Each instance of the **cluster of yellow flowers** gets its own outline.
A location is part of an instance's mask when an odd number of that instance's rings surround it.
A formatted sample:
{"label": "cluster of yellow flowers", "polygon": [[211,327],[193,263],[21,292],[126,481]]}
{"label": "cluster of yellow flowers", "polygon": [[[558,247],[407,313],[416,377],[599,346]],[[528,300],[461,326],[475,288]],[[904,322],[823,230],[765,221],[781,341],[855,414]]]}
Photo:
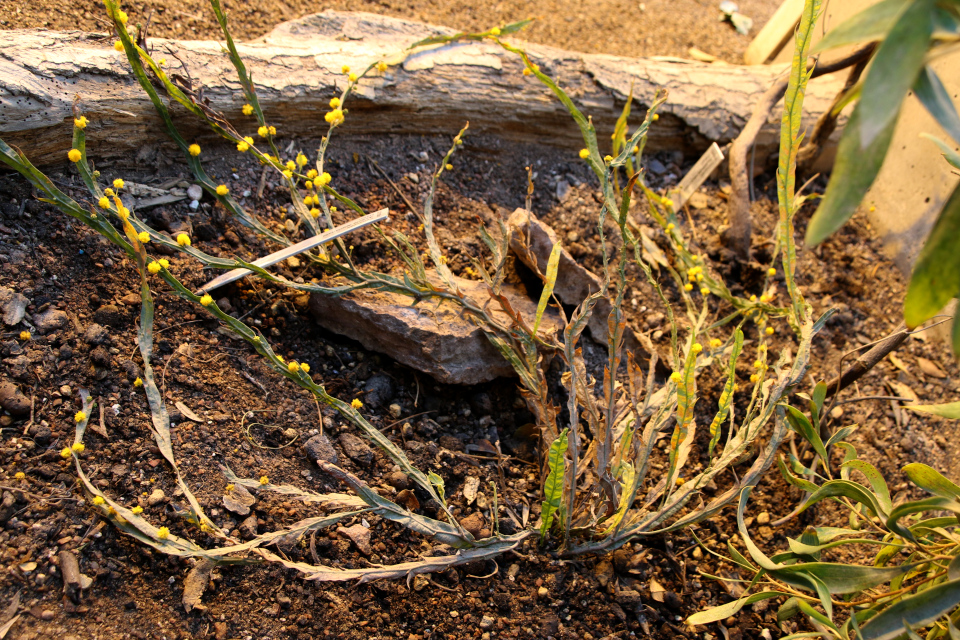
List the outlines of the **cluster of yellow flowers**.
{"label": "cluster of yellow flowers", "polygon": [[150,262],[147,266],[148,271],[152,274],[159,273],[161,269],[168,269],[170,265],[168,260],[162,258],[162,259],[157,260]]}
{"label": "cluster of yellow flowers", "polygon": [[351,403],[351,407],[355,409],[359,409],[363,407],[363,405],[362,401],[358,398],[354,398]]}
{"label": "cluster of yellow flowers", "polygon": [[254,144],[254,139],[248,136],[243,138],[237,145],[237,149],[241,152],[245,152],[249,150]]}
{"label": "cluster of yellow flowers", "polygon": [[26,330],[24,330],[20,332],[19,336],[20,340],[26,341],[30,340],[32,336],[30,332]]}
{"label": "cluster of yellow flowers", "polygon": [[269,136],[275,136],[277,132],[275,127],[271,126],[263,125],[258,128],[258,136],[265,138]]}

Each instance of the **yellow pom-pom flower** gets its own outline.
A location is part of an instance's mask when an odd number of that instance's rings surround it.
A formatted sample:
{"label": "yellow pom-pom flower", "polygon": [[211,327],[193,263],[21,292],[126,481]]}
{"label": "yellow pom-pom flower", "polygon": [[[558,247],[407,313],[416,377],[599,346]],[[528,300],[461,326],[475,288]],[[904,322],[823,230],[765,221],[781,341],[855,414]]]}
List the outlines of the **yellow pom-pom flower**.
{"label": "yellow pom-pom flower", "polygon": [[655,121],[659,120],[659,114],[655,114],[652,116],[652,120]]}
{"label": "yellow pom-pom flower", "polygon": [[309,373],[310,369],[310,368],[309,364],[305,363],[301,363],[300,366],[301,371],[305,373]]}
{"label": "yellow pom-pom flower", "polygon": [[125,25],[128,21],[128,17],[126,13],[122,10],[118,10],[116,16],[119,22]]}
{"label": "yellow pom-pom flower", "polygon": [[88,123],[88,119],[84,116],[80,116],[79,118],[75,118],[74,121],[75,127],[81,129],[85,129]]}
{"label": "yellow pom-pom flower", "polygon": [[494,36],[498,36],[502,33],[501,32],[500,28],[496,27],[495,27],[490,30],[490,34]]}
{"label": "yellow pom-pom flower", "polygon": [[388,68],[388,64],[387,63],[383,61],[379,61],[376,66],[376,68],[378,72],[382,73],[386,72]]}
{"label": "yellow pom-pom flower", "polygon": [[760,379],[759,375],[755,373],[756,374],[751,374],[750,378],[750,382],[755,383]]}
{"label": "yellow pom-pom flower", "polygon": [[705,296],[710,294],[710,290],[708,288],[704,287],[700,289],[700,291],[701,295]]}
{"label": "yellow pom-pom flower", "polygon": [[168,260],[164,258],[162,258],[158,261],[160,265],[160,266],[165,269],[169,269],[170,265]]}
{"label": "yellow pom-pom flower", "polygon": [[143,508],[138,505],[131,508],[131,512],[136,515],[138,515],[143,512]]}
{"label": "yellow pom-pom flower", "polygon": [[663,206],[669,209],[673,209],[674,205],[674,202],[669,198],[662,198],[661,202]]}
{"label": "yellow pom-pom flower", "polygon": [[112,188],[105,188],[104,191],[105,196],[112,197],[116,194],[115,193]]}
{"label": "yellow pom-pom flower", "polygon": [[113,187],[116,189],[121,189],[123,188],[125,183],[124,183],[123,179],[118,178],[113,181]]}
{"label": "yellow pom-pom flower", "polygon": [[108,197],[104,196],[99,199],[98,204],[101,208],[105,209],[109,209],[110,205],[110,201],[109,201]]}
{"label": "yellow pom-pom flower", "polygon": [[157,274],[162,269],[158,261],[152,261],[147,266],[148,272],[152,274]]}
{"label": "yellow pom-pom flower", "polygon": [[296,157],[296,164],[301,167],[307,164],[308,160],[308,159],[303,153],[299,153]]}
{"label": "yellow pom-pom flower", "polygon": [[772,327],[767,326],[765,330],[766,335],[772,335],[775,333],[775,329]]}
{"label": "yellow pom-pom flower", "polygon": [[224,196],[228,194],[229,190],[227,186],[223,184],[219,185],[218,185],[216,189],[216,193],[221,196]]}
{"label": "yellow pom-pom flower", "polygon": [[208,306],[212,304],[213,303],[213,299],[211,295],[209,294],[205,294],[201,297],[200,302],[200,304],[204,306]]}
{"label": "yellow pom-pom flower", "polygon": [[449,163],[448,162],[445,166],[445,170],[449,171],[453,170],[453,165]]}
{"label": "yellow pom-pom flower", "polygon": [[332,126],[336,126],[340,124],[344,121],[344,117],[342,109],[336,108],[331,111],[326,113],[324,117],[326,122],[332,125]]}
{"label": "yellow pom-pom flower", "polygon": [[314,207],[309,210],[309,214],[314,218],[319,218],[321,212],[318,208]]}
{"label": "yellow pom-pom flower", "polygon": [[71,449],[68,447],[66,447],[61,450],[60,454],[61,458],[67,459],[71,457]]}
{"label": "yellow pom-pom flower", "polygon": [[347,74],[350,72],[350,66],[348,65],[343,65],[342,68],[342,73]]}
{"label": "yellow pom-pom flower", "polygon": [[141,378],[137,377],[134,381],[133,383],[134,387],[141,387],[143,386],[143,382]]}
{"label": "yellow pom-pom flower", "polygon": [[263,486],[269,484],[269,480],[268,476],[265,476],[265,475],[260,477],[259,482],[261,486]]}
{"label": "yellow pom-pom flower", "polygon": [[292,179],[293,174],[291,170],[287,169],[286,169],[282,171],[282,175],[287,179]]}
{"label": "yellow pom-pom flower", "polygon": [[768,269],[767,274],[767,275],[771,277],[776,276],[777,272],[776,268],[772,267]]}
{"label": "yellow pom-pom flower", "polygon": [[81,411],[76,412],[74,418],[76,423],[80,423],[87,419],[87,416],[85,412],[81,410]]}
{"label": "yellow pom-pom flower", "polygon": [[189,236],[185,233],[179,233],[176,238],[177,244],[182,247],[188,247],[192,245],[191,240]]}
{"label": "yellow pom-pom flower", "polygon": [[292,373],[296,373],[299,369],[299,365],[296,361],[292,361],[287,364],[288,371]]}
{"label": "yellow pom-pom flower", "polygon": [[249,150],[250,146],[246,141],[240,141],[237,145],[237,150],[241,152],[245,152]]}
{"label": "yellow pom-pom flower", "polygon": [[265,138],[268,136],[269,131],[267,126],[260,126],[257,131],[258,135]]}
{"label": "yellow pom-pom flower", "polygon": [[358,398],[354,398],[351,403],[351,407],[355,409],[359,409],[363,407],[363,405],[362,401]]}
{"label": "yellow pom-pom flower", "polygon": [[579,153],[579,157],[582,159],[587,159],[590,155],[590,150],[586,148],[582,148]]}
{"label": "yellow pom-pom flower", "polygon": [[157,531],[157,537],[162,540],[164,540],[168,538],[170,534],[168,527],[162,526]]}
{"label": "yellow pom-pom flower", "polygon": [[689,292],[693,290],[693,285],[690,283],[688,283],[684,285],[684,290]]}
{"label": "yellow pom-pom flower", "polygon": [[712,349],[714,349],[718,348],[722,345],[722,341],[719,339],[715,338],[710,340],[709,344]]}
{"label": "yellow pom-pom flower", "polygon": [[138,233],[138,238],[140,242],[145,244],[149,242],[151,238],[149,233],[145,231]]}
{"label": "yellow pom-pom flower", "polygon": [[116,40],[113,45],[115,50],[119,52],[123,52],[124,48],[123,44],[120,40]]}
{"label": "yellow pom-pom flower", "polygon": [[348,76],[348,81],[352,83],[357,81],[358,77],[356,73],[349,73]]}
{"label": "yellow pom-pom flower", "polygon": [[332,178],[330,174],[326,172],[322,172],[316,180],[316,184],[320,185],[322,187],[327,185],[331,182]]}
{"label": "yellow pom-pom flower", "polygon": [[195,157],[200,155],[201,149],[199,145],[195,143],[188,146],[188,151],[190,155]]}
{"label": "yellow pom-pom flower", "polygon": [[248,116],[252,114],[254,110],[252,105],[248,104],[244,104],[242,107],[242,111],[243,115]]}
{"label": "yellow pom-pom flower", "polygon": [[317,177],[318,173],[316,169],[311,169],[307,171],[306,176],[309,180],[312,180]]}
{"label": "yellow pom-pom flower", "polygon": [[682,381],[682,377],[681,373],[677,372],[673,372],[670,377],[670,380],[675,383],[679,383]]}
{"label": "yellow pom-pom flower", "polygon": [[95,496],[92,501],[94,505],[100,506],[104,504],[105,502],[104,498],[100,496]]}
{"label": "yellow pom-pom flower", "polygon": [[72,450],[76,453],[81,453],[85,450],[85,446],[82,442],[78,442],[72,445]]}
{"label": "yellow pom-pom flower", "polygon": [[26,341],[31,339],[31,333],[25,330],[20,332],[19,336],[20,340]]}
{"label": "yellow pom-pom flower", "polygon": [[271,136],[275,136],[277,133],[276,127],[271,125],[272,126],[268,126],[268,131]]}
{"label": "yellow pom-pom flower", "polygon": [[703,346],[699,343],[694,343],[691,348],[691,349],[694,354],[698,354],[702,352],[703,348]]}
{"label": "yellow pom-pom flower", "polygon": [[21,481],[22,481],[26,478],[25,473],[21,471],[22,472],[17,472],[14,476],[16,480]]}
{"label": "yellow pom-pom flower", "polygon": [[68,158],[71,162],[78,163],[82,158],[82,154],[79,150],[75,149],[71,149],[68,153]]}

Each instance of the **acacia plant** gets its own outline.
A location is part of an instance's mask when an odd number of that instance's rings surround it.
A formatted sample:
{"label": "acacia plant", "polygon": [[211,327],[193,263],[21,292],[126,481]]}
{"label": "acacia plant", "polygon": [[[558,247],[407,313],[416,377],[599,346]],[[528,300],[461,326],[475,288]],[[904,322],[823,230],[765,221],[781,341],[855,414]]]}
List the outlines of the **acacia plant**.
{"label": "acacia plant", "polygon": [[[401,260],[402,268],[389,274],[358,268],[342,241],[306,254],[322,280],[296,283],[239,259],[217,258],[196,249],[185,233],[173,238],[152,228],[125,207],[118,196],[123,180],[104,190],[86,158],[85,118],[77,106],[73,148],[68,153],[90,193],[78,203],[29,163],[25,154],[0,142],[0,158],[27,177],[47,201],[104,236],[133,259],[140,274],[142,309],[138,336],[154,436],[186,497],[185,526],[172,533],[86,480],[79,457],[90,404],[79,417],[74,448],[66,450],[95,505],[123,531],[167,554],[202,557],[218,562],[277,562],[319,581],[411,576],[503,553],[537,532],[555,538],[566,554],[611,550],[633,539],[682,527],[710,516],[737,498],[741,487],[752,485],[770,464],[788,428],[782,401],[807,372],[811,339],[818,328],[796,285],[796,255],[793,237],[795,156],[799,143],[800,104],[806,82],[806,46],[798,47],[783,125],[777,265],[770,264],[759,296],[735,297],[683,231],[671,201],[647,188],[636,166],[663,95],[652,97],[644,120],[628,135],[629,104],[621,119],[615,154],[603,155],[593,123],[523,49],[503,38],[525,26],[524,21],[480,33],[428,38],[387,60],[368,61],[360,73],[343,66],[349,82],[340,95],[331,98],[327,133],[312,159],[301,153],[284,161],[276,143],[277,134],[258,103],[255,84],[243,65],[218,0],[210,0],[246,98],[245,123],[234,126],[190,86],[155,62],[142,32],[135,40],[126,29],[127,17],[115,0],[105,0],[106,10],[135,77],[150,98],[198,183],[242,224],[282,247],[293,242],[246,210],[204,172],[201,149],[182,137],[164,99],[174,100],[232,144],[282,176],[301,222],[295,234],[308,237],[333,224],[334,204],[358,215],[366,212],[339,192],[323,164],[330,141],[348,114],[347,104],[356,85],[400,62],[412,48],[462,41],[487,41],[519,56],[525,73],[547,86],[569,111],[585,142],[580,155],[596,175],[603,196],[596,223],[601,237],[615,230],[616,248],[603,254],[602,287],[575,307],[556,336],[540,326],[556,279],[558,244],[544,274],[544,290],[533,318],[516,312],[502,293],[512,230],[503,225],[478,231],[492,254],[477,266],[491,300],[504,314],[490,313],[487,301],[474,299],[460,288],[434,235],[433,196],[467,130],[460,130],[436,171],[420,214],[427,251],[422,256],[413,238],[381,228],[381,236]],[[346,295],[363,288],[407,295],[413,304],[428,300],[459,305],[513,366],[540,433],[544,498],[537,528],[477,540],[462,528],[447,506],[443,479],[415,468],[403,451],[365,419],[359,407],[330,395],[306,366],[276,356],[265,336],[218,308],[211,296],[191,292],[149,248],[155,242],[215,269],[249,268],[253,276],[286,288],[325,295]],[[319,494],[262,479],[241,479],[225,468],[227,480],[253,490],[278,492],[320,506],[326,513],[242,543],[225,534],[205,513],[177,469],[166,411],[151,370],[153,309],[151,288],[158,279],[183,299],[196,304],[250,344],[274,370],[338,411],[412,478],[422,496],[438,504],[439,520],[378,495],[359,478],[329,463],[320,466],[354,493]],[[456,554],[382,567],[350,569],[293,562],[268,549],[278,538],[317,530],[359,513],[371,513],[459,550]],[[625,316],[623,301],[632,267],[639,269],[663,306],[670,323],[669,341],[646,345],[651,357],[645,370],[624,348]],[[578,341],[600,298],[610,301],[607,362],[599,390],[588,372]],[[639,189],[641,209],[660,227],[658,239],[667,250],[651,264],[633,227],[631,201]],[[730,485],[707,503],[699,502],[703,487],[743,461],[753,449],[758,452],[747,472],[722,478]],[[549,353],[561,359],[566,399],[551,396],[542,362]],[[795,352],[769,353],[776,320],[783,318],[796,339]],[[698,380],[705,375],[723,378],[719,396],[700,399]],[[747,350],[756,370],[743,389],[737,381],[736,362]],[[786,302],[778,305],[778,272],[783,274]],[[496,525],[499,505],[493,504],[489,517]],[[660,352],[669,375],[658,374]],[[239,131],[256,128],[260,141]],[[627,177],[621,189],[618,174],[623,169]]]}

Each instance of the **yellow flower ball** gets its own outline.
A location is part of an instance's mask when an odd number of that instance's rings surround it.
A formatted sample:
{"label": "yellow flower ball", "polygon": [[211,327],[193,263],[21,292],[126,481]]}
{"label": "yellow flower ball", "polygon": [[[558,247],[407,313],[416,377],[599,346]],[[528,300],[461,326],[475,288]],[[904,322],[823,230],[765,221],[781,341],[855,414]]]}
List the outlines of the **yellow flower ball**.
{"label": "yellow flower ball", "polygon": [[291,170],[287,169],[286,169],[282,171],[282,175],[287,179],[292,179],[293,174]]}
{"label": "yellow flower ball", "polygon": [[709,344],[711,348],[715,349],[720,347],[723,343],[720,339],[715,338],[710,340]]}
{"label": "yellow flower ball", "polygon": [[768,268],[767,275],[771,277],[776,276],[777,272],[776,268]]}
{"label": "yellow flower ball", "polygon": [[119,207],[117,212],[119,217],[123,220],[127,220],[130,215],[129,209],[121,205]]}
{"label": "yellow flower ball", "polygon": [[496,27],[495,27],[490,30],[490,34],[494,36],[498,36],[502,33],[501,32],[500,28]]}
{"label": "yellow flower ball", "polygon": [[114,180],[112,184],[115,189],[121,189],[123,188],[125,183],[124,183],[123,179],[118,178]]}
{"label": "yellow flower ball", "polygon": [[118,52],[123,52],[124,48],[123,43],[119,40],[118,40],[114,42],[114,49]]}
{"label": "yellow flower ball", "polygon": [[149,273],[154,274],[158,273],[161,269],[159,262],[153,261],[148,264],[147,267]]}
{"label": "yellow flower ball", "polygon": [[309,214],[314,218],[319,218],[321,212],[318,208],[314,207],[309,210]]}
{"label": "yellow flower ball", "polygon": [[775,333],[775,329],[772,327],[768,326],[765,330],[766,335],[772,335]]}
{"label": "yellow flower ball", "polygon": [[107,196],[112,197],[116,194],[115,193],[112,188],[107,187],[109,188],[104,189],[104,194]]}
{"label": "yellow flower ball", "polygon": [[164,540],[168,538],[170,534],[168,527],[162,526],[157,531],[157,537],[162,540]]}
{"label": "yellow flower ball", "polygon": [[755,295],[751,295],[749,299],[750,302],[757,302],[757,296]]}
{"label": "yellow flower ball", "polygon": [[690,283],[688,283],[684,285],[684,290],[689,292],[693,290],[693,285]]}
{"label": "yellow flower ball", "polygon": [[68,158],[71,162],[78,163],[82,158],[82,154],[79,150],[75,149],[71,149],[68,153]]}
{"label": "yellow flower ball", "polygon": [[260,126],[257,131],[258,135],[265,138],[268,136],[269,131],[267,126]]}
{"label": "yellow flower ball", "polygon": [[25,479],[26,478],[25,473],[21,471],[22,472],[17,472],[14,476],[16,480],[21,481]]}
{"label": "yellow flower ball", "polygon": [[94,505],[95,505],[99,506],[104,504],[105,502],[104,498],[100,496],[95,496],[92,501]]}
{"label": "yellow flower ball", "polygon": [[201,152],[201,148],[198,144],[194,143],[188,147],[188,151],[191,156],[199,156]]}
{"label": "yellow flower ball", "polygon": [[324,172],[316,179],[316,183],[322,187],[327,185],[331,182],[332,178],[330,174],[326,172]]}
{"label": "yellow flower ball", "polygon": [[189,236],[185,233],[179,233],[176,238],[177,244],[182,247],[187,247],[191,246],[191,240]]}
{"label": "yellow flower ball", "polygon": [[669,198],[662,198],[661,202],[663,206],[669,209],[673,209],[674,205],[674,202]]}
{"label": "yellow flower ball", "polygon": [[87,419],[87,416],[85,412],[81,410],[81,411],[76,412],[74,418],[76,423],[80,423]]}
{"label": "yellow flower ball", "polygon": [[212,304],[213,303],[213,299],[211,295],[209,294],[205,294],[201,297],[200,302],[200,304],[204,306],[208,306]]}
{"label": "yellow flower ball", "polygon": [[756,383],[760,378],[758,374],[751,374],[750,379],[750,380],[752,383]]}
{"label": "yellow flower ball", "polygon": [[305,373],[309,373],[310,369],[310,368],[309,364],[305,363],[301,363],[300,365],[300,369]]}
{"label": "yellow flower ball", "polygon": [[359,409],[363,407],[363,405],[362,401],[358,398],[354,398],[351,403],[351,407],[355,409]]}
{"label": "yellow flower ball", "polygon": [[68,447],[66,447],[61,450],[60,454],[61,458],[66,459],[70,458],[71,456],[71,449]]}
{"label": "yellow flower ball", "polygon": [[348,65],[343,65],[342,68],[342,73],[347,74],[350,72],[350,66]]}
{"label": "yellow flower ball", "polygon": [[141,387],[143,386],[143,382],[141,378],[137,377],[134,381],[133,383],[134,387]]}
{"label": "yellow flower ball", "polygon": [[386,72],[388,68],[388,64],[387,63],[383,61],[379,61],[376,66],[376,68],[378,72],[382,73]]}
{"label": "yellow flower ball", "polygon": [[265,485],[269,484],[269,480],[268,476],[261,476],[259,480],[260,485]]}
{"label": "yellow flower ball", "polygon": [[109,209],[110,205],[110,201],[109,201],[108,197],[104,196],[99,199],[98,204],[101,208],[105,209]]}
{"label": "yellow flower ball", "polygon": [[700,289],[700,291],[701,295],[705,296],[710,294],[710,290],[708,288],[704,287]]}
{"label": "yellow flower ball", "polygon": [[244,104],[242,107],[242,111],[243,115],[248,116],[252,114],[254,110],[252,105],[248,104]]}
{"label": "yellow flower ball", "polygon": [[134,506],[130,511],[134,514],[137,515],[143,512],[143,508],[141,506],[137,505],[138,506]]}
{"label": "yellow flower ball", "polygon": [[352,83],[357,81],[358,77],[356,74],[352,72],[348,74],[348,81]]}
{"label": "yellow flower ball", "polygon": [[299,365],[296,361],[292,361],[287,364],[288,371],[292,373],[296,373],[299,369]]}
{"label": "yellow flower ball", "polygon": [[652,120],[655,121],[659,120],[659,114],[655,114],[652,116]]}
{"label": "yellow flower ball", "polygon": [[306,189],[313,189],[314,186],[312,181],[310,180],[306,180],[308,181],[305,181],[304,185]]}
{"label": "yellow flower ball", "polygon": [[80,116],[79,118],[75,118],[74,121],[75,127],[81,129],[85,129],[88,123],[88,119],[84,116]]}
{"label": "yellow flower ball", "polygon": [[445,170],[449,171],[453,170],[453,165],[449,163],[448,162],[445,166]]}
{"label": "yellow flower ball", "polygon": [[229,190],[227,186],[223,184],[219,185],[218,185],[216,189],[216,193],[220,196],[224,196],[228,194]]}
{"label": "yellow flower ball", "polygon": [[674,223],[669,223],[666,227],[666,229],[668,232],[674,230],[676,227]]}
{"label": "yellow flower ball", "polygon": [[682,376],[680,372],[673,372],[670,377],[670,380],[674,382],[674,383],[678,383],[682,381]]}
{"label": "yellow flower ball", "polygon": [[243,141],[240,141],[237,145],[237,150],[241,152],[245,152],[249,150],[250,146],[247,142]]}
{"label": "yellow flower ball", "polygon": [[702,352],[703,348],[701,344],[699,343],[694,343],[691,348],[694,354],[698,354]]}
{"label": "yellow flower ball", "polygon": [[82,442],[78,442],[72,445],[72,450],[76,453],[81,453],[85,450],[85,446]]}
{"label": "yellow flower ball", "polygon": [[307,164],[308,160],[306,156],[302,153],[298,153],[296,157],[296,164],[301,167]]}
{"label": "yellow flower ball", "polygon": [[271,125],[272,126],[268,126],[268,130],[271,136],[275,136],[277,133],[276,127]]}
{"label": "yellow flower ball", "polygon": [[20,332],[19,336],[20,340],[26,341],[31,339],[31,333],[25,330]]}
{"label": "yellow flower ball", "polygon": [[162,258],[158,261],[160,265],[160,266],[165,269],[169,269],[170,264],[168,260],[164,258]]}
{"label": "yellow flower ball", "polygon": [[125,25],[128,21],[128,17],[126,13],[122,10],[118,10],[116,16],[119,22],[120,22]]}
{"label": "yellow flower ball", "polygon": [[316,169],[311,169],[307,171],[306,176],[308,179],[312,180],[317,177],[318,173]]}
{"label": "yellow flower ball", "polygon": [[149,242],[151,238],[149,233],[145,231],[139,233],[138,236],[139,241],[144,244]]}
{"label": "yellow flower ball", "polygon": [[590,150],[586,148],[582,148],[579,153],[579,157],[582,159],[587,159],[590,155]]}

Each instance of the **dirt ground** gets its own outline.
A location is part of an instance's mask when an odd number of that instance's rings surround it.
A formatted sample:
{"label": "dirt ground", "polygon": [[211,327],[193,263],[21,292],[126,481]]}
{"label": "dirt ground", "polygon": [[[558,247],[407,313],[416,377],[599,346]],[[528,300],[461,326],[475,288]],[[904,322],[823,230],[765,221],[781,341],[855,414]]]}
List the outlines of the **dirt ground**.
{"label": "dirt ground", "polygon": [[[251,40],[268,32],[279,22],[330,9],[369,12],[472,31],[537,16],[538,20],[520,36],[530,41],[576,51],[627,56],[687,56],[691,46],[731,63],[741,64],[744,49],[780,4],[777,0],[739,0],[740,11],[755,21],[750,35],[739,35],[729,23],[719,23],[718,0],[534,0],[472,1],[430,0],[335,0],[318,4],[302,0],[266,0],[255,2],[225,2],[234,38]],[[105,31],[102,2],[95,0],[77,0],[66,5],[58,0],[0,0],[0,29],[39,27],[61,30],[78,29],[90,31]],[[220,39],[220,33],[206,0],[148,0],[123,6],[135,23],[150,19],[150,35],[182,39]]]}

